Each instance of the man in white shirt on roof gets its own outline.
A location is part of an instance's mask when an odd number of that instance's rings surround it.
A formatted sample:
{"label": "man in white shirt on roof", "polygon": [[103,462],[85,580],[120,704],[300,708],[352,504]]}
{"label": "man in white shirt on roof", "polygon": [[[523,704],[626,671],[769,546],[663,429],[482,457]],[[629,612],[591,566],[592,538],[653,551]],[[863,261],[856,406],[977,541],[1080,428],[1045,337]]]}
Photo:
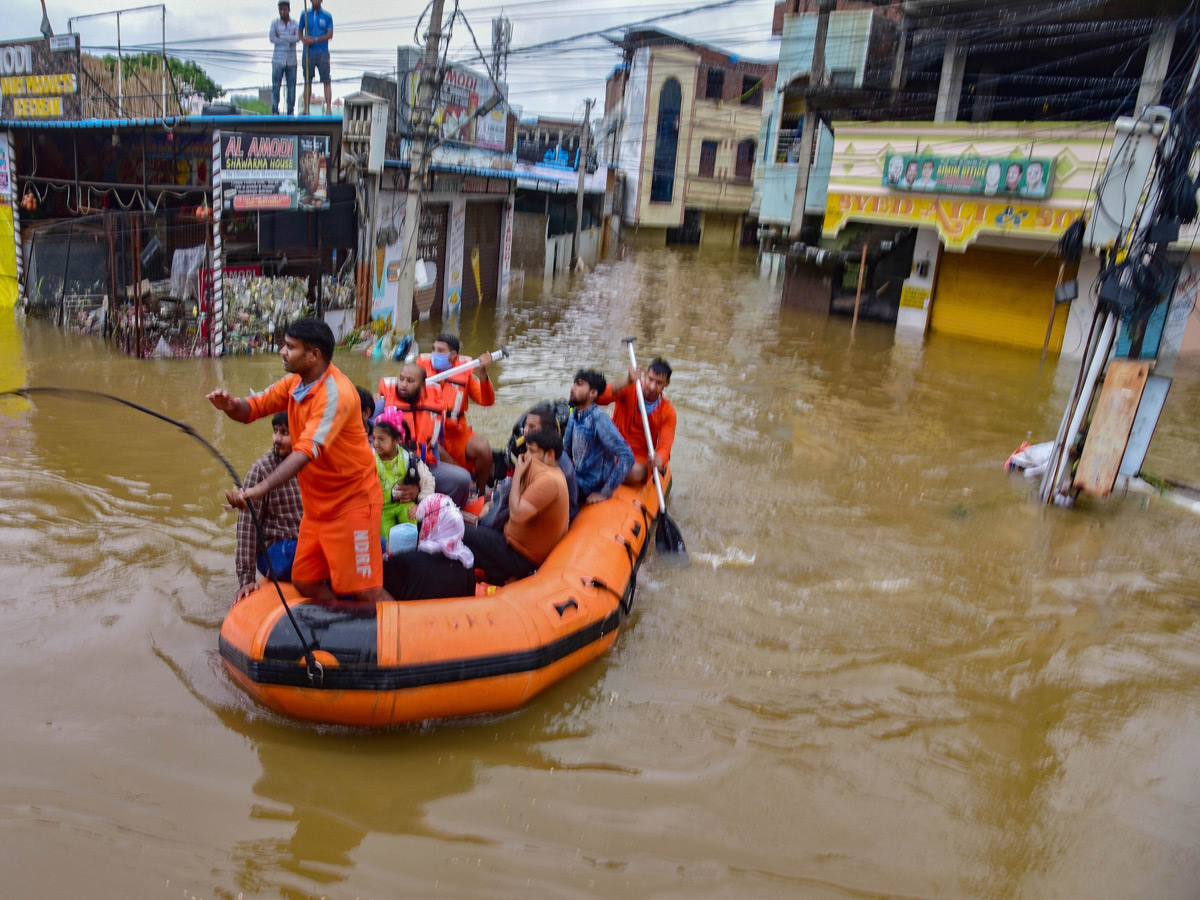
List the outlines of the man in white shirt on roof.
{"label": "man in white shirt on roof", "polygon": [[297,73],[295,46],[300,41],[298,23],[290,18],[290,0],[281,0],[278,4],[279,16],[271,25],[268,38],[274,46],[272,62],[272,97],[271,114],[278,115],[282,81],[285,74],[287,78],[287,115],[294,115]]}

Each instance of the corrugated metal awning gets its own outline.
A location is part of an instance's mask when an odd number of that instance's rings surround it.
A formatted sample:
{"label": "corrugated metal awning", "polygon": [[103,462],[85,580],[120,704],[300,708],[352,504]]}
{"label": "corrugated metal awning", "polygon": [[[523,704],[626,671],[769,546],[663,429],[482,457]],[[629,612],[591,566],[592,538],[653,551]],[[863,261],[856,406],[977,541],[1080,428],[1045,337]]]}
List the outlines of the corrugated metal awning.
{"label": "corrugated metal awning", "polygon": [[49,130],[65,130],[141,128],[155,127],[170,128],[184,128],[190,126],[254,126],[263,127],[327,125],[342,125],[342,117],[333,115],[293,116],[223,115],[202,115],[198,116],[175,116],[148,118],[57,120],[0,120],[0,129]]}
{"label": "corrugated metal awning", "polygon": [[[504,170],[449,164],[435,163],[430,164],[430,171],[457,174],[472,175],[513,180],[517,179],[517,173],[512,170]],[[385,168],[411,170],[411,162],[407,160],[385,160]]]}

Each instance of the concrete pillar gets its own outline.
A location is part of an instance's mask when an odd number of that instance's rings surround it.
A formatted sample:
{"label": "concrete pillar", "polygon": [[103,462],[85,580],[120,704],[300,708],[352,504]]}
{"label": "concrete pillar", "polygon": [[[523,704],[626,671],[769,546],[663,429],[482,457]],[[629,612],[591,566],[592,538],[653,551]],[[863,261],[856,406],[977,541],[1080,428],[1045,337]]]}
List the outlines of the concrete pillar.
{"label": "concrete pillar", "polygon": [[897,334],[924,335],[927,329],[932,296],[940,249],[940,238],[935,228],[920,228],[917,233],[914,245],[912,270],[910,275],[903,283],[900,305],[897,316],[896,328]]}
{"label": "concrete pillar", "polygon": [[1172,51],[1175,34],[1175,24],[1173,19],[1162,19],[1155,25],[1148,48],[1135,108],[1139,112],[1146,107],[1155,105],[1159,103]]}
{"label": "concrete pillar", "polygon": [[946,39],[935,113],[935,122],[952,122],[957,119],[966,61],[966,44],[958,32],[951,32]]}

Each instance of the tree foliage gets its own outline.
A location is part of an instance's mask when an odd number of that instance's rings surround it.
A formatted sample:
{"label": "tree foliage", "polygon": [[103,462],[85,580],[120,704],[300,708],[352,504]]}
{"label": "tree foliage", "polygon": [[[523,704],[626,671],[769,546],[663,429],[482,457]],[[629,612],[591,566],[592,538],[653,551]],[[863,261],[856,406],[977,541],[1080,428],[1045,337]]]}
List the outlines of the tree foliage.
{"label": "tree foliage", "polygon": [[[167,60],[168,68],[177,83],[185,82],[208,100],[212,100],[224,93],[222,86],[214,81],[199,65],[192,61],[169,56]],[[122,70],[124,75],[130,75],[136,72],[152,71],[161,67],[161,55],[150,52],[145,52],[140,54],[122,55]],[[116,73],[117,57],[111,54],[101,58],[111,73]]]}
{"label": "tree foliage", "polygon": [[270,103],[258,99],[256,96],[239,94],[231,97],[233,103],[239,110],[254,113],[265,115],[270,114]]}

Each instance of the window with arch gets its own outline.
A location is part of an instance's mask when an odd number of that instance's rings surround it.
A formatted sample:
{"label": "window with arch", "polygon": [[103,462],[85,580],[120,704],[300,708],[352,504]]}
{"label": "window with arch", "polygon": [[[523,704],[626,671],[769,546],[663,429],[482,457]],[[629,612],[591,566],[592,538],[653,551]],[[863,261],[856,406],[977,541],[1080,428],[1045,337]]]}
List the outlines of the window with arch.
{"label": "window with arch", "polygon": [[650,196],[650,202],[670,203],[673,198],[673,187],[675,175],[682,94],[680,83],[676,78],[668,78],[663,84],[659,94],[658,111]]}
{"label": "window with arch", "polygon": [[752,177],[756,143],[755,139],[745,139],[738,144],[736,154],[734,176],[736,180],[750,180]]}

